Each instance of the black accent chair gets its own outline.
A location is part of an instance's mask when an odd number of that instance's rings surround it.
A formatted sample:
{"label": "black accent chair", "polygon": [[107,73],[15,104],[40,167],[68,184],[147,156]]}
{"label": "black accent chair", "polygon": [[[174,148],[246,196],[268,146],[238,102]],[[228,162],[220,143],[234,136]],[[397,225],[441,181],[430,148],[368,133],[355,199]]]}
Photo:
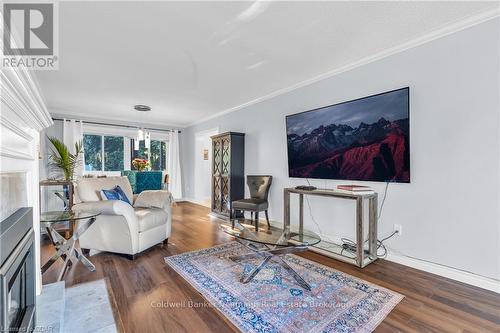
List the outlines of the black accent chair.
{"label": "black accent chair", "polygon": [[[252,221],[255,221],[255,229],[258,230],[259,224],[259,212],[264,211],[269,229],[270,228],[270,224],[268,216],[268,196],[272,181],[272,176],[268,175],[247,175],[247,184],[249,188],[251,198],[247,198],[238,200],[232,202],[233,216],[239,216],[234,212],[239,211],[250,211]],[[233,226],[234,228],[234,221]]]}

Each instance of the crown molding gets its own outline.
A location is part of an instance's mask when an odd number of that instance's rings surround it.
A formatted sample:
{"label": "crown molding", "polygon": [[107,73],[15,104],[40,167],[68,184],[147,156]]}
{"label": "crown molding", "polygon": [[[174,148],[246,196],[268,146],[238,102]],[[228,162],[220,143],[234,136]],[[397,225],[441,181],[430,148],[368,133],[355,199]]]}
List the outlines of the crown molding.
{"label": "crown molding", "polygon": [[3,147],[0,147],[0,156],[5,157],[16,159],[29,160],[33,160],[35,159],[32,155],[18,151],[5,147],[1,146]]}
{"label": "crown molding", "polygon": [[185,127],[193,126],[221,116],[227,114],[237,111],[244,108],[273,98],[326,79],[365,65],[413,48],[460,31],[496,18],[500,16],[500,6],[492,9],[456,22],[446,25],[422,36],[413,39],[404,43],[377,53],[333,70],[327,72],[285,88],[277,90],[269,94],[257,98],[250,101],[228,109],[219,112],[191,123]]}
{"label": "crown molding", "polygon": [[25,140],[29,142],[33,141],[34,137],[27,131],[14,122],[7,118],[4,114],[0,114],[0,125],[10,130],[14,133],[21,137]]}
{"label": "crown molding", "polygon": [[33,76],[27,70],[19,68],[2,70],[0,74],[2,93],[0,97],[1,101],[11,109],[25,125],[38,131],[50,126],[53,123],[37,84]]}
{"label": "crown molding", "polygon": [[[21,67],[3,68],[0,72],[0,82],[1,92],[0,100],[11,109],[18,118],[19,124],[15,124],[11,121],[4,124],[20,130],[22,125],[39,131],[52,125],[52,120],[48,111],[34,72],[24,67],[20,66]],[[2,125],[6,121],[7,117],[1,117]],[[3,34],[5,28],[1,23],[0,30]],[[17,36],[19,35],[13,30],[10,32]],[[15,132],[23,137],[22,133]],[[1,51],[4,46],[0,46]],[[16,43],[17,38],[13,39]]]}
{"label": "crown molding", "polygon": [[111,117],[96,117],[91,115],[79,113],[68,113],[63,110],[51,108],[51,113],[50,111],[51,118],[64,118],[69,120],[71,119],[96,122],[113,123],[120,125],[132,126],[137,127],[150,127],[162,129],[167,130],[182,130],[187,126],[178,124],[166,123],[136,122],[124,121],[123,118]]}

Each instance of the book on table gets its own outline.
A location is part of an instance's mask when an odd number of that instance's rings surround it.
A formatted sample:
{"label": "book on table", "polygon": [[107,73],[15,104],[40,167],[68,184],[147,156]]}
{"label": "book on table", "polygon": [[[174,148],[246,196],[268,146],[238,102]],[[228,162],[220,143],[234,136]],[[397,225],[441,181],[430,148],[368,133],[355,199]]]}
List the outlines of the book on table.
{"label": "book on table", "polygon": [[373,189],[367,186],[357,185],[338,185],[337,187],[337,191],[338,190],[353,192],[373,192]]}

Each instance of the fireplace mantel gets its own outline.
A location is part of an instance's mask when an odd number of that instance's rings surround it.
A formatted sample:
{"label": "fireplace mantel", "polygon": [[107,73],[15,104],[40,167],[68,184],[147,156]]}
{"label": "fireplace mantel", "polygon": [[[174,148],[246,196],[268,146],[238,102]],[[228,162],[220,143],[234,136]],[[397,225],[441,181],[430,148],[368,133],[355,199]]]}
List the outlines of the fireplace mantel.
{"label": "fireplace mantel", "polygon": [[[39,183],[39,155],[40,131],[52,125],[52,120],[36,83],[36,79],[32,72],[22,69],[10,69],[0,71],[1,102],[0,109],[0,174],[21,174],[25,179],[25,189],[21,189],[25,196],[23,204],[33,207],[33,226],[35,233],[35,259],[37,275],[37,295],[41,290],[40,259],[39,246],[40,242],[38,181]],[[11,208],[17,203],[12,203]],[[2,196],[7,195],[3,191]]]}

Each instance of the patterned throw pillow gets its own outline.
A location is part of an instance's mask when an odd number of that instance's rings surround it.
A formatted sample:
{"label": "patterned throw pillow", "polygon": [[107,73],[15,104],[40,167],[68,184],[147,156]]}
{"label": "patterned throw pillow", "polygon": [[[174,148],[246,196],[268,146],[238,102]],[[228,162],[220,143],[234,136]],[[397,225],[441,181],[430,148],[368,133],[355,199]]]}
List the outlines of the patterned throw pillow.
{"label": "patterned throw pillow", "polygon": [[108,190],[103,189],[101,190],[107,200],[121,200],[131,205],[131,204],[129,200],[124,192],[121,188],[121,187],[117,185],[114,189]]}

